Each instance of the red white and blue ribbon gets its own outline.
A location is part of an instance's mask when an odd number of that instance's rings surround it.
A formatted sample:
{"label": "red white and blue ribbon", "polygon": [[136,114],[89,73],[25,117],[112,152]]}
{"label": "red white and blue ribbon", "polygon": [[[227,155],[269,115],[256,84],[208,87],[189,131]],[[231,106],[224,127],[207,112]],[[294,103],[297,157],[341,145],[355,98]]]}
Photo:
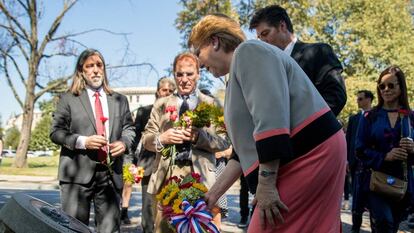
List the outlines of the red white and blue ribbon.
{"label": "red white and blue ribbon", "polygon": [[176,229],[178,233],[201,233],[205,232],[214,233],[219,233],[219,231],[215,225],[211,222],[212,216],[206,209],[206,204],[204,200],[200,199],[194,203],[193,207],[187,200],[183,200],[181,207],[184,212],[183,214],[179,214],[175,215],[170,218],[170,222]]}

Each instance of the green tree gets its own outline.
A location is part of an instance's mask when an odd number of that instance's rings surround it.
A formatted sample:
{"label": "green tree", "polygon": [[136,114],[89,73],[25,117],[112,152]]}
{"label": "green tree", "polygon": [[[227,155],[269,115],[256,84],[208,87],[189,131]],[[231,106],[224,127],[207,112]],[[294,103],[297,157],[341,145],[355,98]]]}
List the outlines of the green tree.
{"label": "green tree", "polygon": [[412,104],[414,97],[414,66],[411,65],[414,63],[414,43],[406,43],[414,38],[413,22],[410,10],[412,9],[412,2],[405,0],[385,0],[381,1],[367,0],[334,1],[324,0],[318,0],[318,4],[315,7],[315,13],[311,21],[311,26],[315,32],[309,36],[313,40],[326,42],[333,46],[344,66],[344,76],[348,79],[347,84],[355,83],[355,85],[348,85],[347,88],[349,100],[344,110],[341,114],[341,118],[347,117],[351,112],[355,112],[356,106],[354,102],[355,98],[355,92],[359,89],[369,87],[375,94],[375,80],[379,77],[379,73],[387,67],[393,64],[400,66],[407,76],[408,95]]}
{"label": "green tree", "polygon": [[227,15],[237,20],[238,20],[238,15],[236,9],[232,5],[230,0],[180,0],[180,4],[182,5],[184,9],[178,13],[178,17],[175,21],[175,25],[176,27],[182,35],[182,47],[187,49],[187,41],[192,28],[202,17],[208,14],[213,13],[222,13]]}
{"label": "green tree", "polygon": [[310,12],[313,8],[312,7],[312,3],[315,0],[241,0],[237,6],[238,11],[240,18],[240,23],[247,28],[250,20],[255,11],[266,6],[276,4],[281,6],[286,9],[292,21],[294,28],[295,33],[299,35],[308,33],[307,29],[309,28],[310,22]]}
{"label": "green tree", "polygon": [[15,127],[11,127],[13,128],[10,128],[6,131],[4,141],[4,148],[7,149],[10,147],[15,150],[17,147],[19,142],[20,136],[20,131]]}
{"label": "green tree", "polygon": [[29,144],[29,149],[32,150],[57,150],[58,146],[51,141],[49,137],[50,129],[52,121],[52,116],[49,114],[45,114],[38,123],[33,131]]}
{"label": "green tree", "polygon": [[32,132],[29,144],[29,150],[57,150],[58,146],[51,141],[49,137],[52,121],[52,114],[55,110],[56,106],[56,97],[55,97],[48,101],[43,101],[39,102],[39,107],[42,112],[42,117]]}
{"label": "green tree", "polygon": [[241,0],[238,9],[242,24],[247,24],[252,14],[257,9],[272,4],[278,4],[285,8],[290,16],[294,25],[294,29],[300,40],[311,42],[324,42],[331,45],[343,64],[347,87],[348,101],[340,116],[341,120],[346,121],[349,115],[357,111],[356,98],[355,92],[361,89],[369,89],[375,93],[375,82],[381,71],[390,65],[398,65],[406,73],[410,104],[414,102],[414,55],[414,43],[410,43],[414,37],[413,12],[413,1],[407,0],[355,0],[343,1],[321,0],[284,0],[280,1],[270,0]]}
{"label": "green tree", "polygon": [[[227,15],[237,20],[239,19],[238,14],[236,8],[232,5],[230,0],[180,0],[180,4],[183,6],[183,10],[178,13],[178,17],[175,21],[175,25],[176,27],[182,35],[182,42],[181,44],[184,49],[187,49],[187,42],[193,26],[204,16],[208,14],[215,13],[222,13]],[[213,85],[213,79],[209,79],[207,74],[202,69],[199,85],[199,89],[210,89]]]}

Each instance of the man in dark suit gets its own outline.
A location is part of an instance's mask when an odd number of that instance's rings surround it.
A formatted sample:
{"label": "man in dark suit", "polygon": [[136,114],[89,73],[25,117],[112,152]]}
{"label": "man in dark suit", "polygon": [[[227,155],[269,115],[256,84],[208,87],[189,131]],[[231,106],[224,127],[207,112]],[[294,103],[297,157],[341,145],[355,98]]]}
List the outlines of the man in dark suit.
{"label": "man in dark suit", "polygon": [[91,203],[93,200],[95,211],[95,221],[97,228],[97,232],[120,232],[119,209],[119,196],[123,183],[122,177],[123,155],[127,155],[133,143],[135,134],[131,115],[126,97],[109,89],[103,56],[97,50],[87,49],[79,56],[76,66],[72,84],[69,90],[61,96],[56,110],[53,115],[53,122],[50,137],[53,142],[62,146],[60,156],[58,175],[60,185],[62,210],[88,225]]}
{"label": "man in dark suit", "polygon": [[347,158],[348,162],[347,171],[347,175],[346,180],[349,180],[349,175],[351,179],[352,193],[352,221],[353,223],[352,228],[352,232],[359,232],[362,222],[362,216],[365,209],[366,204],[364,198],[362,190],[360,190],[360,185],[359,179],[362,178],[358,174],[362,172],[357,169],[362,169],[359,161],[356,156],[355,151],[355,143],[357,136],[357,132],[359,121],[365,111],[369,111],[373,107],[371,107],[374,96],[372,92],[367,90],[361,90],[357,92],[357,101],[358,107],[362,110],[356,114],[349,117],[346,135],[347,147]]}
{"label": "man in dark suit", "polygon": [[[133,151],[136,150],[133,163],[144,168],[144,176],[141,181],[142,193],[142,216],[141,225],[144,233],[152,233],[154,228],[153,201],[152,195],[147,193],[148,184],[152,173],[152,167],[155,160],[156,153],[146,150],[139,144],[138,147],[134,145]],[[135,120],[135,132],[136,134],[135,143],[139,143],[140,142],[142,134],[149,119],[153,104],[138,108]],[[156,99],[172,95],[176,88],[175,81],[171,78],[164,77],[159,79],[157,83]],[[123,224],[130,224],[130,220],[128,216],[128,210],[130,198],[132,191],[132,184],[124,183],[124,186],[122,196],[122,201],[121,220]]]}
{"label": "man in dark suit", "polygon": [[336,116],[340,113],[346,103],[346,91],[344,81],[341,75],[342,70],[342,66],[332,49],[328,44],[320,43],[304,43],[298,40],[294,34],[292,23],[285,9],[277,5],[272,5],[256,11],[250,22],[250,29],[255,29],[258,38],[261,40],[278,47],[294,58],[310,79]]}

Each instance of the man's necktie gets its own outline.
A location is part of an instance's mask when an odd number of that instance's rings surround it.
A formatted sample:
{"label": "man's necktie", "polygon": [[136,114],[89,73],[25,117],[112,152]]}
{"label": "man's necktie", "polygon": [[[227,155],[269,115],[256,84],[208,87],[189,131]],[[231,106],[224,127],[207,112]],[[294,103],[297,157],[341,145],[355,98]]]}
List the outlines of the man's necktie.
{"label": "man's necktie", "polygon": [[[175,145],[178,153],[176,156],[176,159],[179,160],[187,160],[191,158],[189,158],[191,147],[191,142],[186,141],[182,144]],[[187,99],[188,101],[189,96],[182,96],[183,101],[180,108],[179,113],[180,116],[186,112],[188,109],[189,111],[189,105]]]}
{"label": "man's necktie", "polygon": [[183,100],[182,104],[180,108],[179,114],[180,116],[186,112],[188,109],[189,111],[189,105],[187,99],[190,97],[188,96],[182,96]]}
{"label": "man's necktie", "polygon": [[[105,137],[106,139],[105,127],[104,123],[105,119],[103,113],[101,102],[99,96],[100,96],[99,92],[95,92],[94,97],[95,95],[95,117],[97,134]],[[104,163],[106,162],[107,152],[107,148],[108,147],[104,146],[99,149],[98,150],[98,161]]]}

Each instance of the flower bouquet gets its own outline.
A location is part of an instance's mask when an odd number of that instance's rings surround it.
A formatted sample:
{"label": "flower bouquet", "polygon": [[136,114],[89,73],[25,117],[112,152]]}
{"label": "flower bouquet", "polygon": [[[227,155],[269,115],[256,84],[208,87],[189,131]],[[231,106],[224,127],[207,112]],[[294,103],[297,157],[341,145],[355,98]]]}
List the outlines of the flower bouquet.
{"label": "flower bouquet", "polygon": [[194,172],[180,180],[177,176],[170,177],[166,182],[160,193],[156,197],[163,214],[163,217],[167,218],[172,229],[179,233],[195,232],[198,233],[218,233],[219,231],[212,221],[212,216],[210,212],[206,210],[206,204],[203,198],[205,193],[209,190],[200,182],[201,178],[199,174]]}
{"label": "flower bouquet", "polygon": [[123,178],[124,182],[127,182],[131,184],[138,183],[141,181],[144,175],[144,171],[143,167],[138,167],[133,164],[129,163],[124,165],[123,166]]}
{"label": "flower bouquet", "polygon": [[[172,121],[174,127],[179,128],[185,128],[194,127],[198,128],[209,127],[213,124],[216,128],[218,133],[221,132],[225,132],[223,109],[217,106],[203,102],[202,102],[197,105],[196,109],[192,110],[188,110],[183,114],[179,117],[175,106],[170,106],[166,107],[165,112],[170,115],[170,121]],[[164,158],[173,157],[177,154],[177,151],[175,145],[167,145],[160,151]]]}

